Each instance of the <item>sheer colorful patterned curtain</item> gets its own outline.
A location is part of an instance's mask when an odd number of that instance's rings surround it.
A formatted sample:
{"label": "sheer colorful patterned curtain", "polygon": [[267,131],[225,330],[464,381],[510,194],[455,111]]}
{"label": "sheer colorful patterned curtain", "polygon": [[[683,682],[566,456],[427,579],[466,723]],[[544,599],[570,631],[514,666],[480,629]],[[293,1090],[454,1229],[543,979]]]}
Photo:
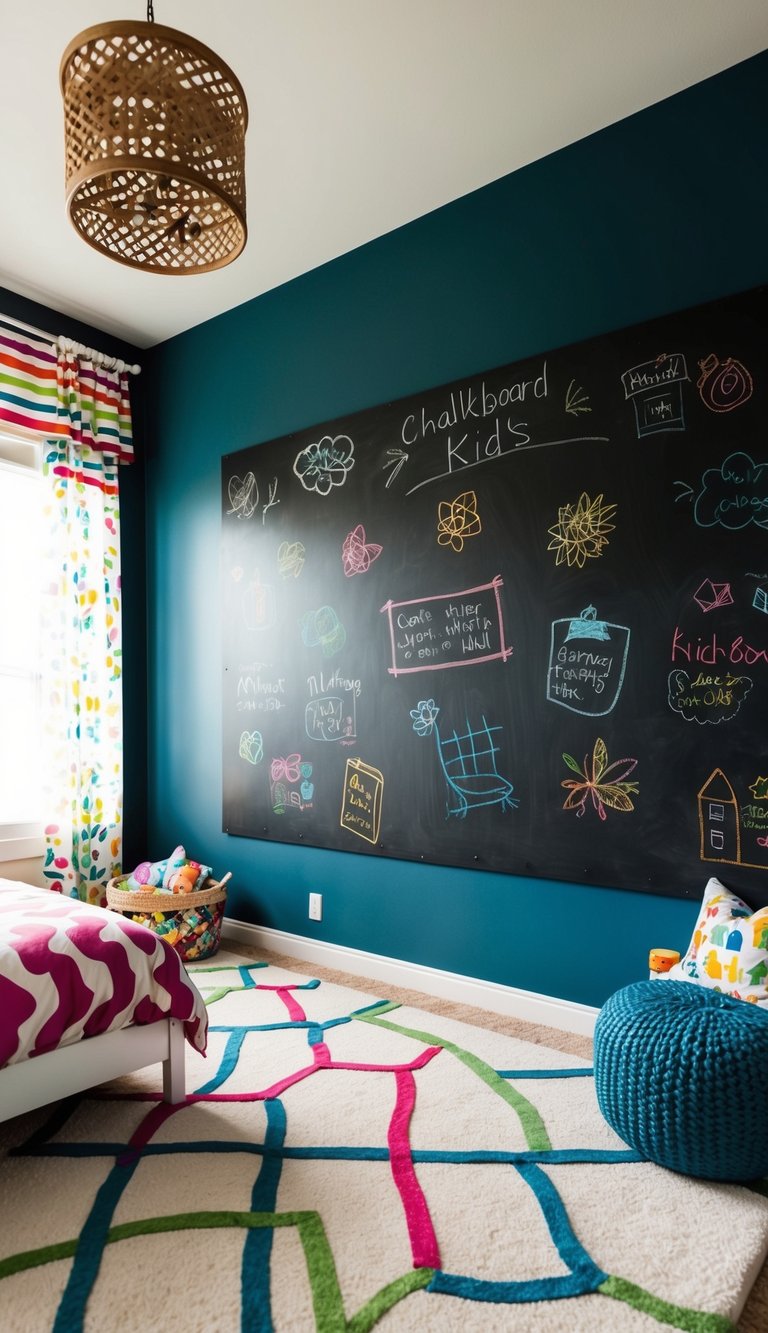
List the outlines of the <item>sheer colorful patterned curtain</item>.
{"label": "sheer colorful patterned curtain", "polygon": [[42,693],[45,805],[47,811],[45,873],[49,887],[85,901],[105,905],[107,880],[120,871],[122,847],[123,765],[121,591],[118,466],[133,456],[127,371],[107,369],[74,353],[70,344],[61,341],[53,365],[56,400],[56,433],[49,428],[43,471],[50,484],[46,515],[47,542],[43,605]]}

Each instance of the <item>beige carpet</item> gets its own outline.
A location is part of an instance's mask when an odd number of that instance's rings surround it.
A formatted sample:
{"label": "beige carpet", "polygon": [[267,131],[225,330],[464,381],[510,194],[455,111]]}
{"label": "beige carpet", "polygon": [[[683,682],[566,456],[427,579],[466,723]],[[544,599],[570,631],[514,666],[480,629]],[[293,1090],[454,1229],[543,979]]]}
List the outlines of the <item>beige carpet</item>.
{"label": "beige carpet", "polygon": [[171,1109],[158,1101],[159,1067],[127,1077],[72,1103],[0,1127],[0,1331],[8,1333],[159,1333],[176,1321],[191,1333],[558,1333],[657,1333],[664,1324],[694,1333],[767,1333],[765,1272],[743,1305],[768,1244],[768,1200],[743,1188],[692,1181],[636,1159],[605,1124],[594,1101],[589,1040],[231,943],[209,964],[193,969],[209,1005],[211,1032],[208,1060],[188,1051],[188,1103]]}
{"label": "beige carpet", "polygon": [[[420,991],[386,984],[387,995],[404,1005],[419,1007],[437,1015],[443,1014],[452,1018],[590,1060],[592,1056],[592,1042],[589,1038],[493,1013],[486,1010],[431,996]],[[763,1265],[750,1292],[737,1326],[740,1333],[768,1333],[768,1258]],[[310,966],[291,956],[247,947],[237,942],[227,941],[227,948],[250,958],[265,960],[298,971],[307,971]],[[373,983],[359,976],[312,964],[311,969],[313,975],[341,985],[370,988]]]}

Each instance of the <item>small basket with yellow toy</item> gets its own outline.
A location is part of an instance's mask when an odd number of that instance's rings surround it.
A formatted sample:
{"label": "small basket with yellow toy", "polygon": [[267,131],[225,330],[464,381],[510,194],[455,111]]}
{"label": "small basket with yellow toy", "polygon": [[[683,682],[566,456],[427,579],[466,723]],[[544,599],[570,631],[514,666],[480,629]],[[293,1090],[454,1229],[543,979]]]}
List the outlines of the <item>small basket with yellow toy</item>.
{"label": "small basket with yellow toy", "polygon": [[109,908],[149,928],[157,935],[166,939],[185,962],[210,958],[219,949],[226,898],[226,884],[231,877],[231,871],[220,880],[214,878],[210,867],[188,858],[183,846],[178,846],[167,859],[156,862],[142,862],[133,872],[112,878],[107,885],[106,895]]}

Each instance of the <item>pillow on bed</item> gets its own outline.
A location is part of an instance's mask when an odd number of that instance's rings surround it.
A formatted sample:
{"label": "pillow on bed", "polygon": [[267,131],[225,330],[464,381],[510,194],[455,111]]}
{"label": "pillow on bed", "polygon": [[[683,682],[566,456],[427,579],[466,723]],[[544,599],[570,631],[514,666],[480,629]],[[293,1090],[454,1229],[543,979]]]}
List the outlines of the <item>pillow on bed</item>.
{"label": "pillow on bed", "polygon": [[717,878],[711,877],[706,887],[697,924],[686,954],[662,978],[691,981],[768,1008],[768,905],[755,911],[736,895],[726,889]]}

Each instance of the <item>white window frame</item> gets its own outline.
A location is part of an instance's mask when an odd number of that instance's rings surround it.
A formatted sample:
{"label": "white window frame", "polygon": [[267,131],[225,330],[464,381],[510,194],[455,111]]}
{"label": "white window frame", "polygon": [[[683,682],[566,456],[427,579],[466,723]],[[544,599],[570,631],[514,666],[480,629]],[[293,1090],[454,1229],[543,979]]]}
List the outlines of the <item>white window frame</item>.
{"label": "white window frame", "polygon": [[[20,823],[0,823],[0,864],[9,862],[41,857],[45,849],[44,824],[42,820]],[[16,470],[40,472],[42,464],[42,437],[34,435],[30,432],[16,434],[4,425],[0,430],[0,463],[4,466]]]}

